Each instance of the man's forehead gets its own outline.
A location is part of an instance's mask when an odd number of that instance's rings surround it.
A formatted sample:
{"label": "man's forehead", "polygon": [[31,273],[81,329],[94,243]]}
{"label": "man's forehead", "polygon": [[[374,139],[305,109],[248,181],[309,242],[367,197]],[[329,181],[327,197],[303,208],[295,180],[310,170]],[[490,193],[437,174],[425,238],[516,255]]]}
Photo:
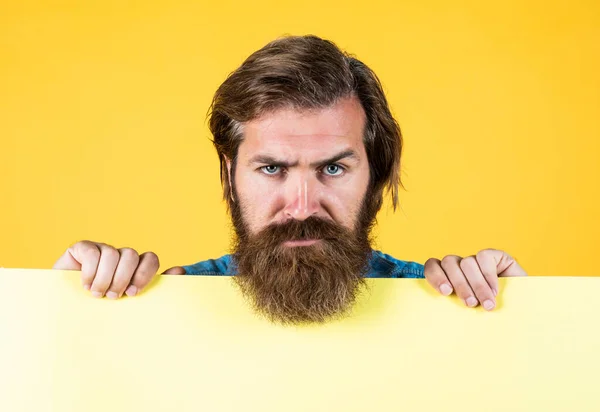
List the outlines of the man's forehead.
{"label": "man's forehead", "polygon": [[244,146],[245,152],[253,152],[261,150],[276,152],[280,149],[284,151],[290,150],[306,152],[317,151],[335,151],[343,147],[351,147],[357,151],[361,151],[365,119],[364,111],[357,98],[346,98],[329,107],[321,109],[301,110],[286,108],[278,110],[246,123],[243,128],[244,141],[240,147]]}

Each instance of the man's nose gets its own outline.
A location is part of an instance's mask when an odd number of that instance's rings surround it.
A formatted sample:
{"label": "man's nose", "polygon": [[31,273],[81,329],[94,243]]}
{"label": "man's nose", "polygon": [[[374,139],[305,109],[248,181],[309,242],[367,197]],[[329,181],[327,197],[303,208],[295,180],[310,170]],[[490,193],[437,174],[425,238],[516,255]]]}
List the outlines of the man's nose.
{"label": "man's nose", "polygon": [[304,220],[313,215],[317,214],[320,207],[319,203],[318,182],[313,181],[310,176],[297,176],[287,182],[289,186],[286,189],[286,205],[284,211],[285,217],[300,220]]}

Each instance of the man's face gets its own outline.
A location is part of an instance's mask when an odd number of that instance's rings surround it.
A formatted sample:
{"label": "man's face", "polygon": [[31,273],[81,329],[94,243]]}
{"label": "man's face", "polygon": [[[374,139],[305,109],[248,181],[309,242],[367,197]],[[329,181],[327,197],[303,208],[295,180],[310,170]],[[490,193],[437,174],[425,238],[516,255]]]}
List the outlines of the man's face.
{"label": "man's face", "polygon": [[238,272],[235,279],[247,297],[251,298],[257,310],[272,320],[285,323],[320,322],[344,313],[350,308],[364,283],[363,276],[370,252],[369,229],[373,219],[373,200],[369,193],[369,164],[363,142],[365,114],[357,98],[348,98],[326,109],[300,112],[290,109],[276,111],[244,125],[244,139],[239,148],[232,183],[234,199],[231,207],[232,217],[237,236],[234,253]]}
{"label": "man's face", "polygon": [[281,110],[246,123],[244,127],[244,140],[239,146],[234,179],[236,201],[242,204],[242,217],[250,232],[255,234],[270,224],[286,222],[291,219],[302,220],[312,216],[335,222],[349,229],[353,228],[369,184],[369,165],[363,141],[365,114],[357,98],[348,98],[329,108],[310,112],[299,112],[292,109]]}

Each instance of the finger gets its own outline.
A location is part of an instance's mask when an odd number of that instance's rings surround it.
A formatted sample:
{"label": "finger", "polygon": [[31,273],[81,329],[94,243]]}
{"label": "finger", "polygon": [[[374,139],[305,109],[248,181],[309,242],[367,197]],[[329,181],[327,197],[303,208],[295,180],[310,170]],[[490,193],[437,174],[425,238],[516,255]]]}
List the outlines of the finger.
{"label": "finger", "polygon": [[478,301],[481,302],[486,310],[492,310],[495,306],[495,299],[491,288],[480,269],[475,256],[468,256],[470,257],[463,258],[460,263],[460,267],[466,278]]}
{"label": "finger", "polygon": [[441,266],[441,261],[438,259],[432,258],[427,260],[424,266],[424,273],[426,279],[432,287],[442,294],[446,296],[450,295],[453,291],[453,289],[450,282]]}
{"label": "finger", "polygon": [[95,297],[102,297],[108,289],[111,283],[120,259],[120,254],[118,250],[111,246],[104,244],[98,244],[101,255],[96,274],[92,283],[91,288],[92,295]]}
{"label": "finger", "polygon": [[111,299],[120,298],[131,281],[140,259],[138,254],[134,249],[128,248],[119,249],[120,258],[110,285],[108,291],[106,292],[106,296]]}
{"label": "finger", "polygon": [[101,253],[98,244],[90,241],[80,241],[68,249],[66,253],[70,254],[70,258],[65,258],[64,262],[72,259],[80,265],[81,275],[81,281],[84,288],[89,290],[95,277],[100,259]]}
{"label": "finger", "polygon": [[477,253],[476,258],[477,263],[483,275],[491,289],[494,296],[497,296],[499,288],[498,284],[497,257],[497,251],[492,249],[485,249]]}
{"label": "finger", "polygon": [[154,252],[147,252],[139,256],[141,257],[137,268],[133,276],[131,283],[127,288],[125,292],[129,297],[134,296],[146,286],[156,274],[160,265],[158,257]]}
{"label": "finger", "polygon": [[74,258],[72,254],[72,249],[70,246],[65,252],[53,265],[52,269],[59,270],[70,270],[77,271],[81,270],[81,263]]}
{"label": "finger", "polygon": [[461,258],[458,256],[450,255],[443,258],[441,262],[442,267],[453,287],[456,293],[468,307],[475,307],[478,303],[474,293],[460,267]]}
{"label": "finger", "polygon": [[524,269],[520,265],[515,259],[506,253],[501,251],[497,251],[501,254],[497,268],[497,272],[499,277],[523,277],[528,276]]}
{"label": "finger", "polygon": [[178,266],[170,268],[164,272],[163,273],[163,274],[176,275],[184,275],[186,274],[186,270],[182,267],[181,266]]}

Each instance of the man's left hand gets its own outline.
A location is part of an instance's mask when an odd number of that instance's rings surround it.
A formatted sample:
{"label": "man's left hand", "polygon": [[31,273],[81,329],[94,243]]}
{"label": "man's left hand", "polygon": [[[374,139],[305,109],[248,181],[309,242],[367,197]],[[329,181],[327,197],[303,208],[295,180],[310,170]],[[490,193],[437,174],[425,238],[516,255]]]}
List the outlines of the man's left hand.
{"label": "man's left hand", "polygon": [[441,260],[432,258],[425,263],[425,276],[428,282],[437,290],[444,295],[448,296],[455,292],[468,307],[476,307],[481,303],[486,310],[492,310],[496,305],[496,297],[498,293],[498,277],[510,277],[527,276],[527,274],[519,264],[513,258],[503,251],[492,249],[485,249],[472,256],[464,258],[453,255],[448,255]]}

